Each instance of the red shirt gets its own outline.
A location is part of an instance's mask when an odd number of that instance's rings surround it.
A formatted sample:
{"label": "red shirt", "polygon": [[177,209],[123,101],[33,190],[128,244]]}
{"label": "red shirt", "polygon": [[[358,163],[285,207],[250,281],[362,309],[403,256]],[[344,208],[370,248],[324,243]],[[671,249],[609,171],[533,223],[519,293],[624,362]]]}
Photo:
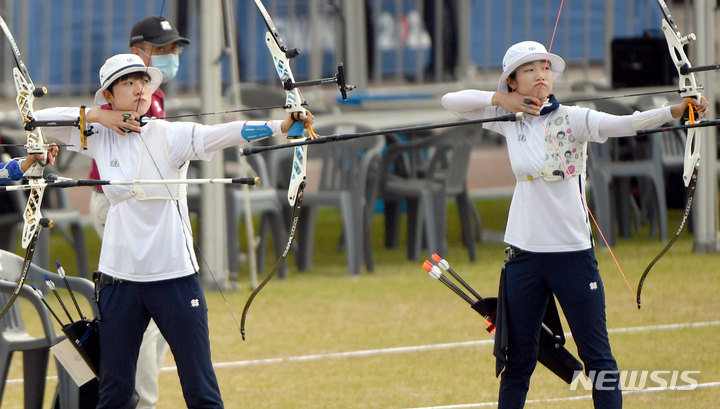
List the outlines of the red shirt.
{"label": "red shirt", "polygon": [[[151,97],[151,104],[146,114],[146,116],[158,118],[165,118],[164,103],[165,94],[159,87]],[[100,179],[98,168],[94,160],[93,159],[91,171],[88,178],[96,180]],[[112,110],[111,104],[106,104],[101,106],[101,109]],[[102,192],[102,186],[94,186],[95,189]]]}

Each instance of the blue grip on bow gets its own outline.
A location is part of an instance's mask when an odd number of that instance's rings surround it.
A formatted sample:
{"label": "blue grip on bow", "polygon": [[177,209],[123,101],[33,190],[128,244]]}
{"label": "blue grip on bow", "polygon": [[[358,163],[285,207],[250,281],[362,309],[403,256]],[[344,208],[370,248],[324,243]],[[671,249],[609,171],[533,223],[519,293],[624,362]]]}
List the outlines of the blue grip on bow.
{"label": "blue grip on bow", "polygon": [[301,138],[303,135],[304,130],[305,126],[304,122],[294,122],[291,126],[288,132],[288,138],[292,139]]}

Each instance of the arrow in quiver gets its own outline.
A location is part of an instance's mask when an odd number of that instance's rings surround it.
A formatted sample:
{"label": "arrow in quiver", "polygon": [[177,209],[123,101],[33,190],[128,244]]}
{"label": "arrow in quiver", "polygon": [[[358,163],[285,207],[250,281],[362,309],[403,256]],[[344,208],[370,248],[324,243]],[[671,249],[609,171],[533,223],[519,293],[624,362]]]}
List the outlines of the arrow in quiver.
{"label": "arrow in quiver", "polygon": [[[505,352],[507,348],[507,326],[503,295],[501,291],[498,297],[491,297],[483,298],[452,269],[447,261],[435,253],[432,258],[438,265],[434,265],[429,261],[425,261],[423,268],[428,271],[431,277],[440,281],[471,305],[471,308],[484,317],[487,331],[492,334],[495,341],[495,348],[494,353],[497,358],[496,377],[500,374],[505,365]],[[563,380],[569,384],[583,369],[582,363],[569,351],[564,347],[565,339],[556,304],[552,295],[548,300],[548,304],[540,333],[538,361]],[[447,272],[470,293],[473,297],[469,295],[443,274],[443,270]],[[504,285],[504,267],[501,277],[501,289]],[[500,300],[500,308],[498,308],[498,300]]]}

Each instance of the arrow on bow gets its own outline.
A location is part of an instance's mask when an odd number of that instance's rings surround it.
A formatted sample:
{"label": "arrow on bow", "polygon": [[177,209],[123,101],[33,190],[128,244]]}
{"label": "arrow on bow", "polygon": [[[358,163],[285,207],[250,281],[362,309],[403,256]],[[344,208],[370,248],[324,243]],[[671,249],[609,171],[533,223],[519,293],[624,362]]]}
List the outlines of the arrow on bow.
{"label": "arrow on bow", "polygon": [[148,179],[126,180],[106,180],[66,178],[53,174],[49,174],[44,183],[22,185],[0,186],[0,192],[11,191],[28,190],[38,188],[64,188],[90,186],[127,185],[158,185],[181,184],[233,184],[256,185],[260,183],[260,177],[232,178],[216,178],[194,179]]}

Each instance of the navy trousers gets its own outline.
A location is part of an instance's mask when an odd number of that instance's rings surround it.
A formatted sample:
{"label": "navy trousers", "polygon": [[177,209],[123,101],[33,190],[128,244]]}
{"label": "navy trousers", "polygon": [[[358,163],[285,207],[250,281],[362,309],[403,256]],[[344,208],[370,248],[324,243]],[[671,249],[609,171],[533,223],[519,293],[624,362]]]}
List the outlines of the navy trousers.
{"label": "navy trousers", "polygon": [[505,291],[507,304],[508,340],[507,360],[500,384],[499,409],[523,408],[531,378],[537,362],[540,330],[548,298],[551,293],[555,295],[566,317],[578,349],[579,358],[584,362],[586,374],[590,371],[607,371],[600,390],[594,387],[592,392],[595,408],[622,408],[622,398],[617,365],[610,348],[606,323],[604,290],[593,249],[580,251],[556,253],[534,253],[526,252],[508,260],[505,265],[506,275]]}
{"label": "navy trousers", "polygon": [[122,281],[102,287],[99,296],[99,307],[102,318],[98,325],[101,351],[100,368],[99,409],[128,409],[135,387],[136,364],[143,334],[151,317],[155,320],[161,333],[167,341],[175,359],[184,397],[188,408],[224,408],[211,359],[206,302],[197,273],[182,278],[146,283]]}

